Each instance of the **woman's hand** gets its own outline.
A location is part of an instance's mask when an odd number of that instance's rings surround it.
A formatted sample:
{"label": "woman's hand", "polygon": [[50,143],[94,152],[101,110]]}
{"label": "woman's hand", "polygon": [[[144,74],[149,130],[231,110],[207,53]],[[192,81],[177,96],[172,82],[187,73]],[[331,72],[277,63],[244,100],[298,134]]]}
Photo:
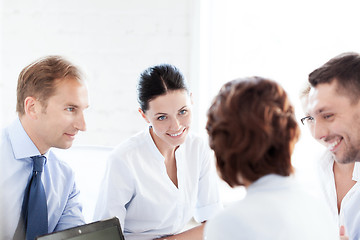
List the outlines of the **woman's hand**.
{"label": "woman's hand", "polygon": [[[196,227],[190,229],[181,233],[174,235],[162,238],[156,239],[157,240],[202,240],[203,238],[204,227],[205,223],[202,223],[202,224]],[[349,239],[345,239],[343,240],[347,240]]]}

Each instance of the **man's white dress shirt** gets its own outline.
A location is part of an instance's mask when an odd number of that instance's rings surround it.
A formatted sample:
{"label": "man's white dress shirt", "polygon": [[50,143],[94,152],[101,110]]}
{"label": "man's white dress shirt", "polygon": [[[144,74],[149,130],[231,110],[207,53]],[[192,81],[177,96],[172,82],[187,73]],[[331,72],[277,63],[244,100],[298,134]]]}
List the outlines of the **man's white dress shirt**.
{"label": "man's white dress shirt", "polygon": [[356,181],[355,185],[350,189],[343,199],[341,205],[339,214],[338,212],[337,201],[337,196],[334,175],[333,168],[334,164],[334,160],[330,152],[327,151],[320,160],[319,171],[319,175],[324,196],[325,200],[331,211],[333,220],[337,223],[338,226],[343,225],[345,226],[346,235],[348,235],[350,240],[360,240],[360,181],[359,183],[360,175],[360,162],[355,162],[354,168],[352,176],[352,180]]}

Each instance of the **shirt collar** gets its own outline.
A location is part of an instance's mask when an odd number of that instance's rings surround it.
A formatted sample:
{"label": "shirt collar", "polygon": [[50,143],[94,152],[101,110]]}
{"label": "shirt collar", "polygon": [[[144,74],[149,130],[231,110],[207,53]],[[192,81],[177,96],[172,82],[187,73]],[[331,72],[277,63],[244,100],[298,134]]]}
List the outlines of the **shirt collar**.
{"label": "shirt collar", "polygon": [[[323,155],[320,162],[322,168],[325,172],[328,168],[331,172],[333,172],[333,168],[334,160],[331,153],[328,151],[326,151]],[[360,162],[355,162],[355,163],[352,175],[352,180],[356,181],[356,182],[360,181]]]}
{"label": "shirt collar", "polygon": [[146,136],[146,140],[150,147],[150,148],[153,152],[158,160],[163,161],[164,161],[164,157],[163,156],[160,152],[155,143],[152,137],[150,132],[151,126],[149,126],[145,131]]}
{"label": "shirt collar", "polygon": [[[26,132],[23,127],[21,123],[19,118],[17,118],[9,127],[9,136],[10,140],[13,150],[15,158],[16,159],[20,159],[29,158],[33,156],[41,155],[39,151]],[[48,157],[48,151],[44,156]]]}
{"label": "shirt collar", "polygon": [[294,176],[282,176],[275,174],[269,174],[260,178],[254,182],[250,184],[247,188],[247,192],[254,192],[259,190],[262,191],[270,189],[279,188],[281,188],[290,184],[291,185],[294,180]]}
{"label": "shirt collar", "polygon": [[[162,155],[160,151],[157,147],[151,135],[150,130],[153,127],[149,126],[148,126],[145,131],[146,138],[148,143],[150,146],[150,147],[159,160],[164,161],[165,159],[163,155]],[[184,148],[183,149],[182,145],[179,145],[177,149],[175,151],[175,156],[177,156],[182,152]],[[187,138],[190,136],[186,136]]]}
{"label": "shirt collar", "polygon": [[355,162],[353,173],[352,181],[353,180],[358,182],[359,180],[360,182],[360,162]]}

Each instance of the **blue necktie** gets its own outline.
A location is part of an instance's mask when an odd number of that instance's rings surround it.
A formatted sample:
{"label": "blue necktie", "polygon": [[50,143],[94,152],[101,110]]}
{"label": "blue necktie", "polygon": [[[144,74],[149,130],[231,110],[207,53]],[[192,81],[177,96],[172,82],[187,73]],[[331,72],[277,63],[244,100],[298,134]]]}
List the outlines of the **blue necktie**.
{"label": "blue necktie", "polygon": [[26,189],[23,203],[22,210],[24,220],[26,235],[26,240],[34,240],[35,236],[42,235],[48,233],[48,221],[47,206],[46,197],[43,185],[41,181],[41,176],[43,169],[44,163],[46,158],[43,156],[30,157],[33,159],[33,173],[30,181]]}

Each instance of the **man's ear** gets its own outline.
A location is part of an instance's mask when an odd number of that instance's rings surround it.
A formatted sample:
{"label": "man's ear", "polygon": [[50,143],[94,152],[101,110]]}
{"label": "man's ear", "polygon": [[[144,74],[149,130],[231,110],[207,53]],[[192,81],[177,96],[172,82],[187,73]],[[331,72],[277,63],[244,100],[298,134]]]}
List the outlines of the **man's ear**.
{"label": "man's ear", "polygon": [[33,97],[29,96],[25,98],[24,103],[24,110],[26,115],[33,119],[37,119],[37,114],[40,110],[41,112],[41,106],[40,102]]}
{"label": "man's ear", "polygon": [[150,122],[144,112],[140,107],[138,110],[141,115],[145,120],[147,123],[151,123]]}

